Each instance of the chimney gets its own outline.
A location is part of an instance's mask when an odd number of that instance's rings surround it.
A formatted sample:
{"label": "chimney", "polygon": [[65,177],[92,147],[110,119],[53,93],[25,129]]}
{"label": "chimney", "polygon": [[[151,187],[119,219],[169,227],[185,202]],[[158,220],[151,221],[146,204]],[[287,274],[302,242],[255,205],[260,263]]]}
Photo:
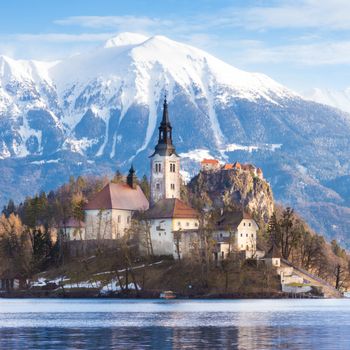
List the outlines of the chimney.
{"label": "chimney", "polygon": [[131,167],[129,171],[129,173],[127,177],[127,183],[131,188],[136,189],[137,181],[136,174],[135,176],[135,171],[132,164]]}

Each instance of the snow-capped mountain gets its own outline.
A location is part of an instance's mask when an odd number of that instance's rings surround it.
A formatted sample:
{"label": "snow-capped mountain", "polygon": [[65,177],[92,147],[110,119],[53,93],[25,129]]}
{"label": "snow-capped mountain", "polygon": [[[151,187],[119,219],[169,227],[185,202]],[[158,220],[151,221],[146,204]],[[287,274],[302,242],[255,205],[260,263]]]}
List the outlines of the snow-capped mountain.
{"label": "snow-capped mountain", "polygon": [[315,88],[311,90],[304,93],[303,95],[306,98],[318,103],[325,104],[342,110],[350,114],[350,87],[343,90],[335,90]]}
{"label": "snow-capped mountain", "polygon": [[148,158],[156,142],[164,93],[168,96],[170,116],[174,129],[174,140],[178,152],[183,156],[184,174],[193,174],[201,157],[216,157],[223,161],[253,162],[264,169],[265,175],[272,184],[277,199],[293,205],[318,229],[331,236],[350,237],[350,204],[343,186],[350,174],[350,120],[348,115],[336,109],[309,101],[262,74],[246,72],[233,67],[203,51],[161,36],[147,37],[138,34],[122,33],[91,52],[81,54],[56,62],[16,61],[4,56],[0,56],[0,151],[1,185],[0,202],[4,203],[10,197],[18,200],[41,189],[50,189],[67,180],[69,175],[110,173],[118,168],[124,172],[133,162],[141,175],[149,170]]}

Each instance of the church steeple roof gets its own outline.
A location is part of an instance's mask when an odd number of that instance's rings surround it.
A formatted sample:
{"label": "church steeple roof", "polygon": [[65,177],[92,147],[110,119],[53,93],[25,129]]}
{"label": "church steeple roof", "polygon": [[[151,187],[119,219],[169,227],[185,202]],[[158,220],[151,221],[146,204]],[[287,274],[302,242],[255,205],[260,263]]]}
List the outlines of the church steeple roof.
{"label": "church steeple roof", "polygon": [[171,129],[171,125],[169,119],[168,106],[167,102],[167,98],[166,93],[164,97],[163,108],[163,114],[161,124],[161,126],[166,126],[166,125],[170,127]]}
{"label": "church steeple roof", "polygon": [[158,142],[155,148],[155,152],[151,155],[153,156],[154,154],[167,155],[169,156],[173,154],[176,154],[175,148],[172,142],[172,127],[171,125],[169,116],[167,98],[165,94],[163,105],[163,110],[162,119],[159,128],[159,135]]}

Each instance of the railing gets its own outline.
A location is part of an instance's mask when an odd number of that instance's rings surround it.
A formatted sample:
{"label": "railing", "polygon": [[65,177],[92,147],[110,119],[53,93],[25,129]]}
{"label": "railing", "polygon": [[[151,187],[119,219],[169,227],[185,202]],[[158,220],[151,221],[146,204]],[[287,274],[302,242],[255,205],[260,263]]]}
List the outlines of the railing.
{"label": "railing", "polygon": [[337,292],[340,293],[336,288],[324,280],[316,276],[301,268],[295,265],[287,260],[282,258],[281,261],[287,265],[292,267],[302,273],[319,282]]}

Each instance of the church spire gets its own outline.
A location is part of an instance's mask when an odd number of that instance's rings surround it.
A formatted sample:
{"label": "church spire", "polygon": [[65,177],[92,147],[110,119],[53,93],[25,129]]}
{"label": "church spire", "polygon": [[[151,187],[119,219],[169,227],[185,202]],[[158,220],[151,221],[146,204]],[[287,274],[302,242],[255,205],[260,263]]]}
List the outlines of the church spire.
{"label": "church spire", "polygon": [[172,127],[170,121],[169,115],[167,98],[166,93],[164,97],[163,108],[162,119],[159,128],[159,134],[158,143],[155,148],[155,153],[153,154],[157,153],[161,155],[170,155],[174,153],[176,154],[175,149],[173,145],[172,138]]}
{"label": "church spire", "polygon": [[168,108],[167,100],[167,96],[166,93],[164,97],[163,108],[163,115],[161,125],[169,125],[171,127],[169,119]]}
{"label": "church spire", "polygon": [[133,164],[132,164],[127,177],[127,183],[131,188],[136,189],[137,183],[137,179],[135,174],[135,170],[134,169]]}

